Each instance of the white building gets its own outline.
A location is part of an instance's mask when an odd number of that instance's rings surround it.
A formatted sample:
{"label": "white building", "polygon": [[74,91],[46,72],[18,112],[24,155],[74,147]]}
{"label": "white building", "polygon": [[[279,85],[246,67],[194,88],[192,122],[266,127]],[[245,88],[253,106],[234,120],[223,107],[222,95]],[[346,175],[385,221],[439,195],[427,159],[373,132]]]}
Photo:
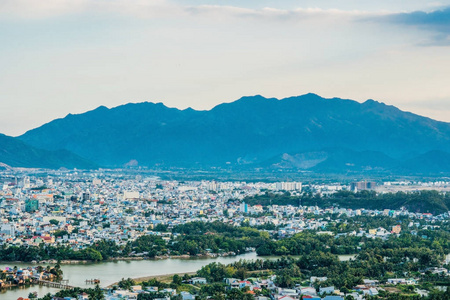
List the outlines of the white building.
{"label": "white building", "polygon": [[14,224],[2,224],[1,228],[0,229],[0,233],[5,235],[14,237],[15,235],[15,228]]}
{"label": "white building", "polygon": [[276,190],[295,191],[301,191],[302,187],[302,183],[300,182],[277,182],[275,186],[276,188]]}

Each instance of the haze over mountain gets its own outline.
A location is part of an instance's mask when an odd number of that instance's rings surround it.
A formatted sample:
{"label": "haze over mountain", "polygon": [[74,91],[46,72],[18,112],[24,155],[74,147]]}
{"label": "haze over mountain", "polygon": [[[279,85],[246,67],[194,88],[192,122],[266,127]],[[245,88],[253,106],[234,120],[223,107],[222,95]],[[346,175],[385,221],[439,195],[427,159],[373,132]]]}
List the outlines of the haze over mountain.
{"label": "haze over mountain", "polygon": [[96,168],[97,165],[66,150],[57,150],[53,151],[38,149],[27,144],[15,138],[0,134],[0,168],[6,168],[1,163],[14,167],[43,168],[50,168],[57,169],[63,167],[71,169],[74,168],[81,168],[85,169]]}
{"label": "haze over mountain", "polygon": [[[18,138],[34,147],[50,150],[67,150],[103,166],[122,166],[133,159],[143,166],[187,167],[240,166],[271,168],[289,168],[330,172],[352,170],[404,170],[410,172],[428,172],[425,162],[434,156],[425,153],[438,150],[440,159],[450,156],[450,123],[441,122],[406,112],[373,100],[368,100],[364,103],[336,98],[326,99],[312,93],[279,100],[260,96],[244,97],[236,101],[219,105],[208,111],[182,110],[167,107],[160,103],[145,103],[128,104],[113,108],[100,107],[92,111],[55,120],[26,133]],[[449,171],[450,166],[439,167],[439,163],[434,162],[432,172]],[[420,168],[416,170],[413,157],[421,156]]]}

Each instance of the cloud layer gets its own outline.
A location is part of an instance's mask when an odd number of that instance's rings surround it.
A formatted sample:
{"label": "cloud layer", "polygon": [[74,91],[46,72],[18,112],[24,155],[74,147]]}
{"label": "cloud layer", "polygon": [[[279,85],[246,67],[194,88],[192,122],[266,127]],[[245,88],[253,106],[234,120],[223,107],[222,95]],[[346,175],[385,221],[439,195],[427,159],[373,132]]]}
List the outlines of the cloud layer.
{"label": "cloud layer", "polygon": [[[161,101],[167,105],[182,108],[208,109],[219,103],[254,94],[280,98],[312,92],[328,97],[350,98],[360,101],[372,98],[442,120],[450,121],[445,99],[450,99],[450,54],[448,50],[449,8],[426,4],[419,0],[400,1],[392,0],[323,0],[319,2],[310,0],[247,0],[0,0],[0,89],[0,133],[17,134],[55,118],[92,109],[100,105],[115,106],[128,102]],[[442,98],[433,105],[418,105]]]}
{"label": "cloud layer", "polygon": [[408,13],[403,13],[393,14],[386,17],[389,21],[401,25],[412,26],[430,31],[435,32],[428,42],[423,43],[423,45],[440,45],[445,46],[450,45],[450,7],[446,7],[441,9],[440,9],[429,12],[420,11],[416,11]]}
{"label": "cloud layer", "polygon": [[371,15],[384,14],[388,12],[383,11],[376,13],[357,10],[324,9],[313,7],[286,9],[281,9],[273,7],[258,8],[247,8],[235,6],[219,5],[180,5],[164,0],[42,0],[38,1],[32,0],[3,0],[0,4],[0,15],[9,18],[38,19],[56,17],[69,14],[92,13],[114,13],[135,16],[145,18],[159,18],[168,16],[185,15],[193,15],[229,17],[248,17],[290,20],[294,20],[307,17],[357,17]]}

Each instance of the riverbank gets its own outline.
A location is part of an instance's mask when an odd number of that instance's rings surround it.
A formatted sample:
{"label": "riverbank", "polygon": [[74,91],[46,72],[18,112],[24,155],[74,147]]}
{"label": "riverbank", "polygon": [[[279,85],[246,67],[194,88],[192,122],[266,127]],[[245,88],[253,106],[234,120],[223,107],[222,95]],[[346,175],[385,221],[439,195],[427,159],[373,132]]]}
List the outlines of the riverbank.
{"label": "riverbank", "polygon": [[[138,284],[152,279],[156,279],[161,282],[168,283],[172,282],[172,279],[174,275],[184,276],[186,274],[190,275],[194,275],[197,273],[195,272],[183,272],[181,273],[174,273],[161,275],[143,276],[145,277],[130,278],[133,280]],[[118,281],[114,283],[109,285],[105,288],[111,288],[115,285],[118,285]],[[123,278],[126,279],[128,278]]]}
{"label": "riverbank", "polygon": [[[83,260],[61,260],[59,263],[62,265],[83,264],[88,264],[109,262],[128,261],[156,260],[173,259],[203,259],[225,257],[232,257],[245,255],[252,252],[248,252],[241,254],[237,254],[233,252],[229,252],[227,253],[218,254],[214,253],[198,254],[194,256],[188,255],[166,255],[151,257],[118,257],[110,258],[106,260],[99,261]],[[59,262],[58,260],[52,259],[53,260],[34,261],[28,262],[34,265],[53,265]],[[9,265],[29,263],[27,262],[17,261],[0,261],[0,264],[11,264]]]}
{"label": "riverbank", "polygon": [[[145,281],[154,278],[159,278],[170,277],[176,274],[194,274],[204,266],[212,262],[228,264],[241,260],[270,259],[270,260],[280,258],[279,256],[259,257],[254,251],[235,256],[221,257],[212,258],[210,257],[181,257],[173,258],[165,257],[161,259],[156,258],[140,260],[110,260],[93,263],[91,262],[84,263],[66,264],[61,265],[64,279],[68,280],[68,285],[84,288],[93,287],[93,284],[87,285],[85,280],[95,278],[100,279],[101,287],[105,287],[114,285],[123,278],[134,278],[138,281]],[[7,289],[0,291],[0,300],[17,300],[17,298],[26,296],[31,292],[37,291],[40,298],[49,292],[56,292],[58,289],[42,286],[34,286],[25,288],[22,287]],[[25,268],[30,264],[6,262],[5,264],[0,263],[0,269],[15,266]],[[350,255],[343,255],[338,258],[345,260],[352,258]],[[166,279],[171,281],[171,278]]]}
{"label": "riverbank", "polygon": [[8,283],[2,283],[0,287],[0,290],[13,288],[24,287],[30,287],[34,285],[33,283],[22,284]]}
{"label": "riverbank", "polygon": [[[92,263],[94,262],[66,264],[60,264],[63,271],[63,276],[69,285],[84,288],[94,287],[90,284],[86,284],[86,279],[100,279],[100,287],[110,286],[124,278],[144,278],[141,280],[155,276],[159,277],[177,273],[183,274],[195,272],[211,262],[215,262],[224,264],[228,264],[241,260],[239,259],[253,260],[258,258],[255,252],[250,252],[236,256],[216,257],[178,257],[158,259],[159,258],[132,260],[128,259],[124,260],[108,260]],[[0,300],[17,300],[17,298],[26,296],[31,292],[37,291],[39,296],[42,297],[48,292],[54,292],[58,290],[52,287],[35,286],[26,288],[13,288],[4,290],[5,292],[0,292]],[[0,269],[7,267],[17,266],[19,268],[26,268],[30,266],[30,263],[8,262],[0,263]],[[45,262],[52,262],[48,260]]]}

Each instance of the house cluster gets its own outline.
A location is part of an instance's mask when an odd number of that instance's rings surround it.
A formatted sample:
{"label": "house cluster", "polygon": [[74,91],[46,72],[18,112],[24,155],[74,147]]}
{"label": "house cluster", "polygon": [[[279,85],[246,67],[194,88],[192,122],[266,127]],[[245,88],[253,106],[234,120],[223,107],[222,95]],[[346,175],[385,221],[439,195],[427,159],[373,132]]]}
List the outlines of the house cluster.
{"label": "house cluster", "polygon": [[[253,295],[255,300],[297,300],[301,299],[322,300],[344,300],[347,295],[351,295],[356,300],[363,300],[365,295],[375,296],[378,295],[378,281],[374,280],[364,280],[364,285],[359,285],[350,293],[345,294],[332,286],[316,288],[312,286],[302,286],[298,285],[294,288],[282,288],[277,286],[275,282],[276,274],[265,279],[257,278],[247,278],[244,280],[233,278],[225,278],[224,281],[227,290],[235,289],[239,289],[249,294]],[[143,293],[152,294],[156,299],[163,300],[170,300],[170,297],[177,295],[184,300],[194,300],[196,295],[186,291],[182,291],[178,293],[173,289],[158,289],[158,287],[146,287],[144,288],[140,285],[136,285],[127,290],[121,289],[113,289],[106,292],[106,300],[133,300],[137,299],[139,294]],[[190,279],[188,283],[198,285],[207,284],[206,278],[196,277]],[[327,280],[327,277],[311,277],[309,282],[314,283]],[[270,293],[262,293],[263,290]]]}
{"label": "house cluster", "polygon": [[[302,184],[298,182],[294,183],[236,182],[159,180],[159,178],[103,172],[81,173],[74,171],[54,171],[41,176],[29,176],[22,174],[11,174],[1,177],[0,188],[0,244],[21,245],[59,244],[68,246],[75,250],[82,249],[100,240],[111,240],[120,245],[146,234],[161,234],[153,230],[159,225],[170,227],[194,221],[212,222],[217,220],[238,226],[243,222],[247,222],[252,226],[273,225],[278,229],[268,232],[280,237],[289,236],[305,230],[324,231],[331,219],[322,216],[333,214],[345,215],[349,217],[363,215],[371,216],[388,215],[393,217],[405,215],[421,219],[426,218],[430,223],[443,216],[433,216],[405,211],[354,209],[348,209],[336,207],[326,208],[285,205],[271,205],[267,207],[245,204],[245,197],[264,194],[268,191],[284,193],[287,189],[293,196],[301,193]],[[401,226],[395,226],[391,228],[380,228],[346,234],[362,234],[371,237],[387,238],[390,234],[400,234]],[[338,184],[332,185],[310,185],[310,189],[316,192],[327,190],[335,192],[348,187]],[[305,218],[304,215],[313,215],[319,218]],[[409,225],[419,228],[417,224]]]}
{"label": "house cluster", "polygon": [[[113,240],[119,245],[145,234],[153,234],[152,229],[159,225],[173,226],[194,221],[203,221],[226,220],[232,223],[241,224],[243,215],[261,212],[262,206],[241,208],[239,203],[228,203],[229,199],[241,200],[246,197],[256,195],[268,189],[276,190],[275,183],[221,182],[209,181],[194,181],[190,182],[164,181],[152,177],[144,178],[137,176],[130,178],[117,178],[100,174],[78,174],[71,172],[46,178],[24,176],[18,180],[14,177],[9,183],[0,184],[0,244],[24,245],[55,244],[67,245],[76,250],[81,249],[101,239]],[[225,217],[224,211],[230,214]]]}
{"label": "house cluster", "polygon": [[[52,300],[89,300],[89,295],[87,293],[83,292],[83,293],[78,294],[76,298],[72,297],[53,297]],[[23,299],[26,300],[28,299]]]}
{"label": "house cluster", "polygon": [[140,285],[135,285],[137,286],[132,286],[129,290],[121,289],[116,289],[108,290],[105,294],[105,300],[134,300],[138,299],[138,294],[150,294],[154,297],[151,299],[164,300],[170,300],[172,296],[179,295],[182,300],[195,300],[195,295],[185,291],[178,292],[174,289],[170,288],[160,289],[154,286],[144,288]]}
{"label": "house cluster", "polygon": [[47,280],[52,281],[56,276],[51,272],[50,268],[45,268],[41,266],[36,266],[34,267],[21,268],[13,267],[5,267],[4,269],[0,269],[0,288],[15,286],[26,284],[40,280]]}

